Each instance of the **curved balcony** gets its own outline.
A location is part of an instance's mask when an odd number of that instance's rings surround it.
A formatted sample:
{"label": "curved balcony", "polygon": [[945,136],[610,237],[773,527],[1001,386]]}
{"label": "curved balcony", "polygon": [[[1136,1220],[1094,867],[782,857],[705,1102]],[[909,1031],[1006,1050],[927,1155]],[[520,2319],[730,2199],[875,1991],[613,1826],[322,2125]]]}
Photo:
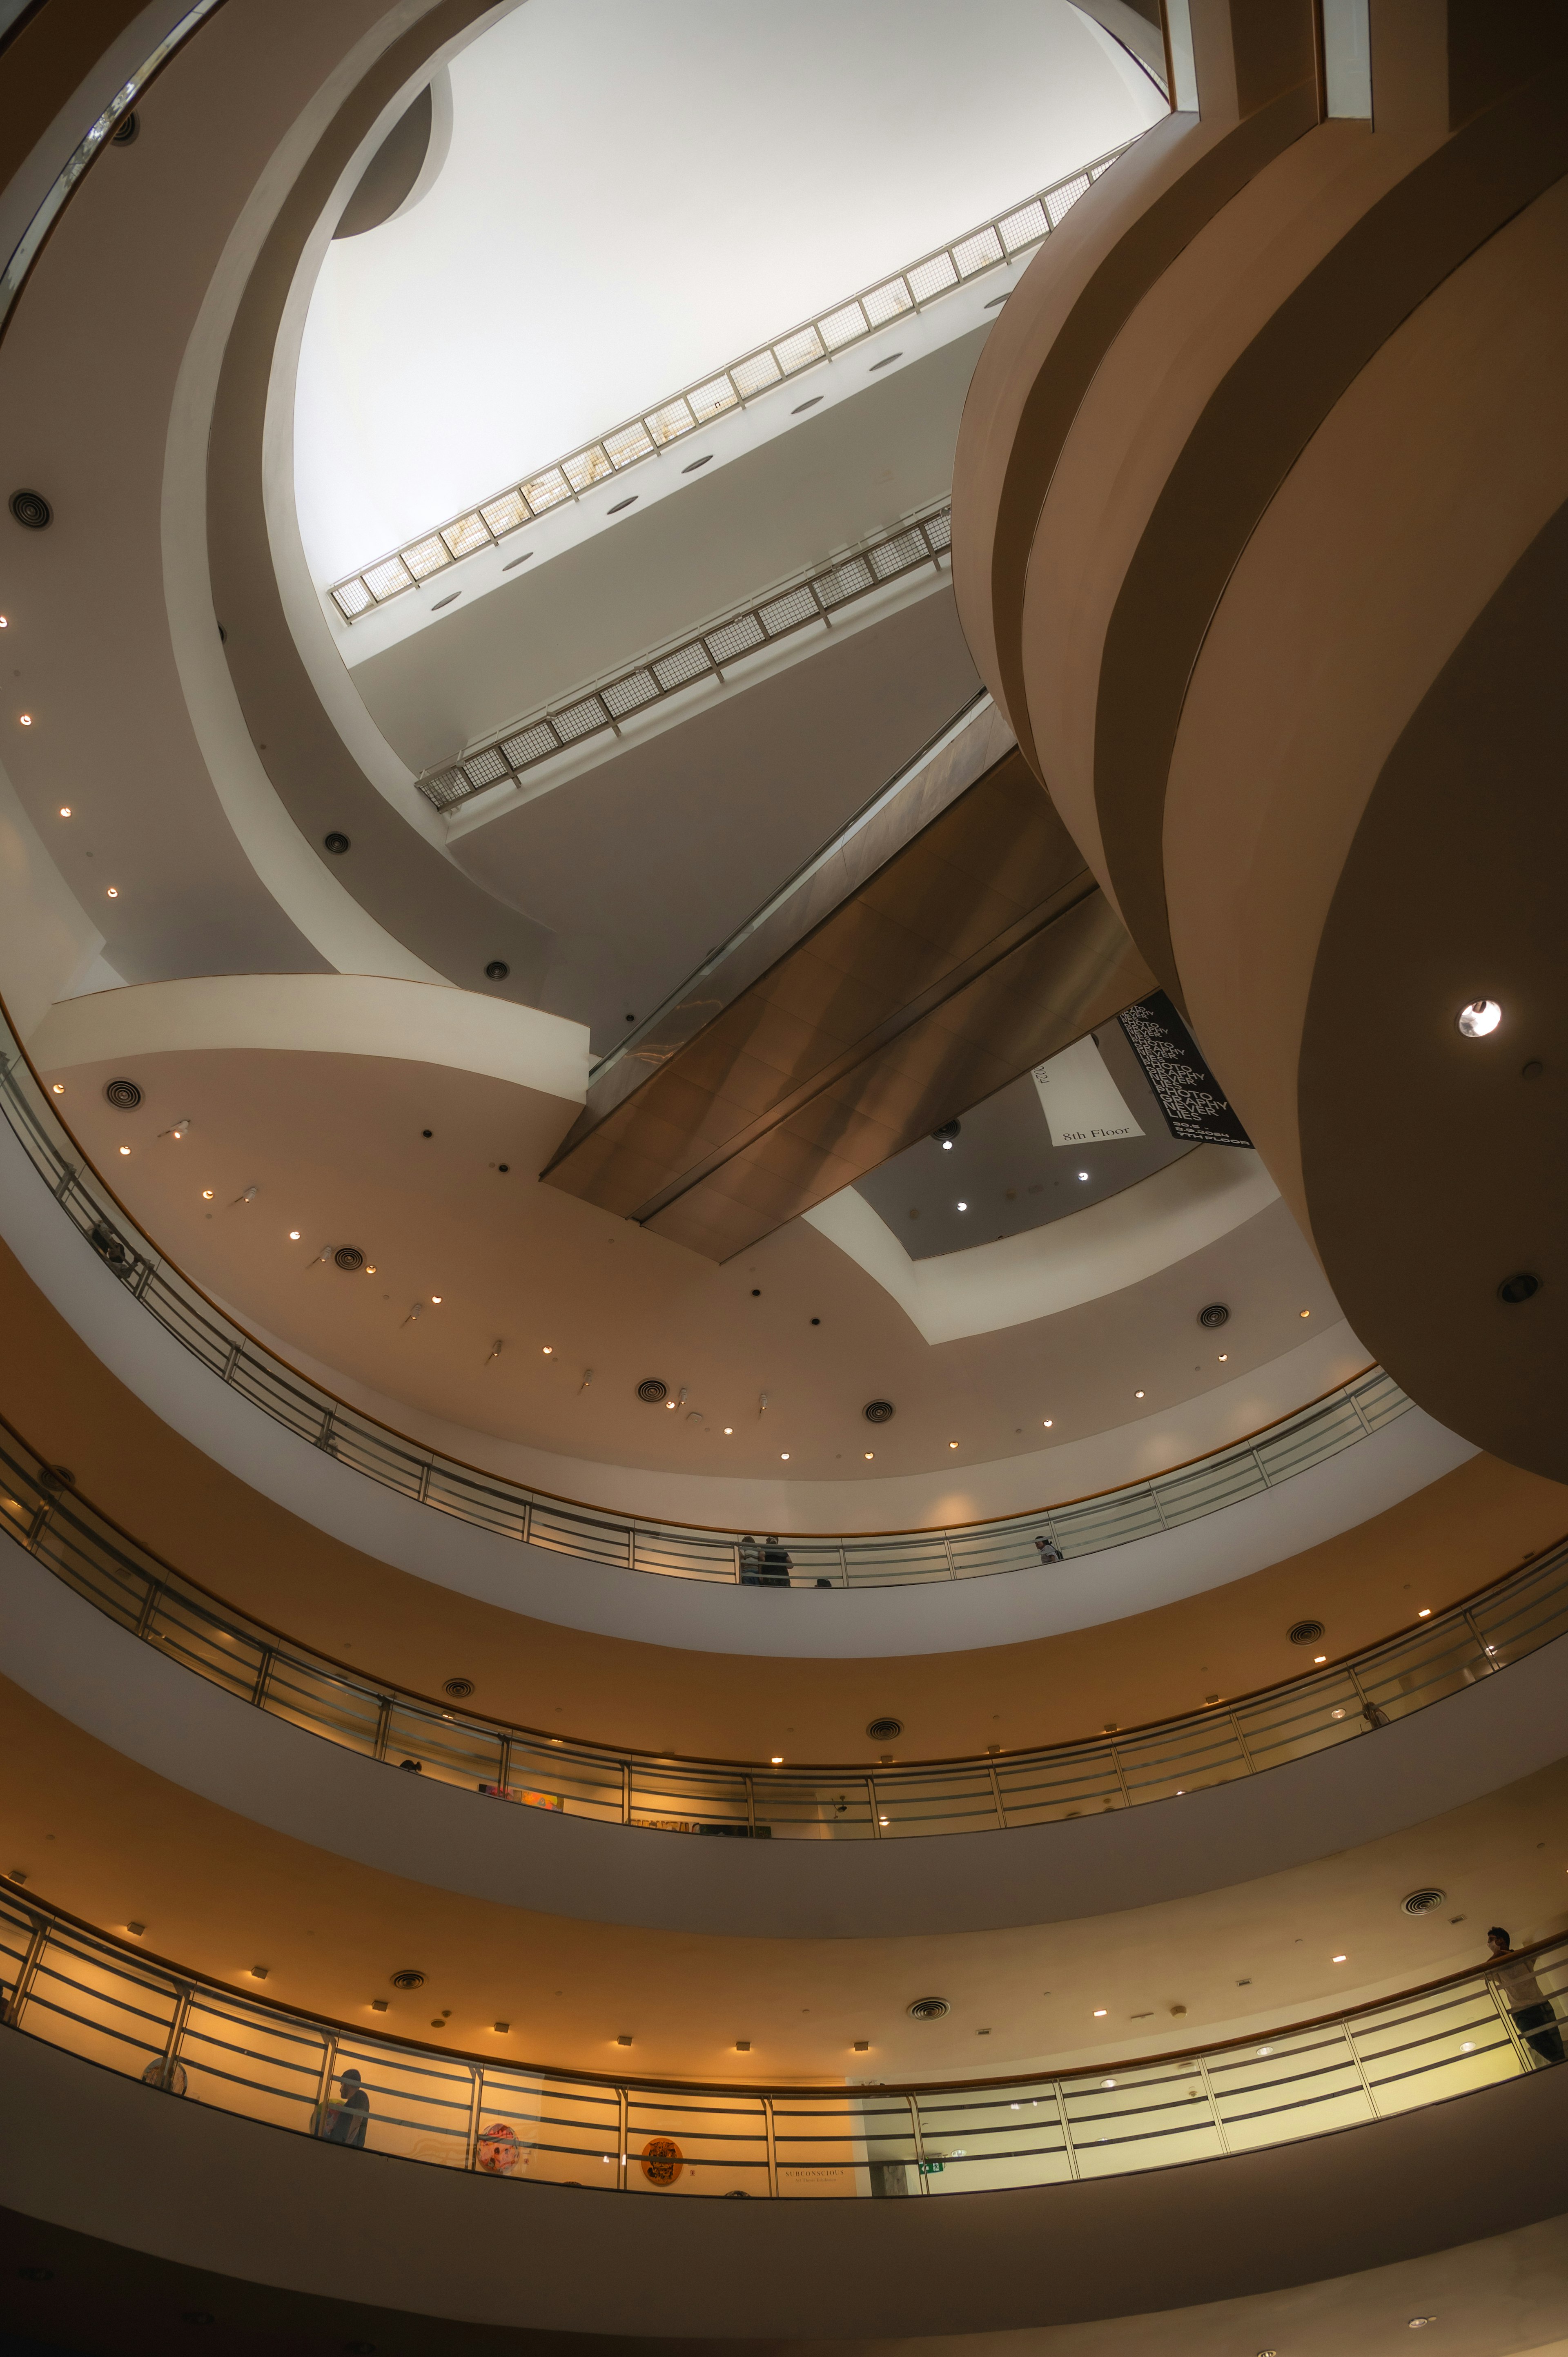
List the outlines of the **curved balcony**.
{"label": "curved balcony", "polygon": [[522,1485],[415,1443],[308,1380],[255,1340],[158,1253],[80,1151],[7,1021],[0,1030],[0,1107],[29,1161],[77,1232],[156,1322],[226,1385],[289,1432],[397,1495],[491,1534],[562,1558],[709,1584],[843,1590],[940,1583],[1026,1570],[1058,1560],[1077,1560],[1166,1534],[1263,1494],[1371,1437],[1406,1414],[1411,1404],[1392,1379],[1377,1367],[1243,1439],[1146,1480],[992,1521],[885,1533],[790,1535],[781,1555],[763,1555],[739,1533],[658,1518],[627,1517]]}
{"label": "curved balcony", "polygon": [[1568,1982],[1568,1938],[1559,1935],[1522,1952],[1541,1995],[1503,1988],[1488,1969],[1460,1974],[1338,2015],[1285,2025],[1267,2034],[1114,2064],[1013,2079],[893,2085],[868,2082],[779,2087],[645,2080],[564,2072],[370,2034],[350,2025],[270,2005],[111,1939],[59,1910],[7,1894],[0,1901],[0,1961],[11,2027],[167,2094],[339,2145],[522,2182],[703,2198],[852,2199],[990,2191],[1113,2178],[1251,2152],[1385,2119],[1520,2078],[1563,2058],[1560,2016]]}
{"label": "curved balcony", "polygon": [[1325,1753],[1411,1716],[1535,1652],[1568,1630],[1568,1539],[1455,1605],[1339,1661],[1316,1661],[1306,1675],[1156,1723],[1037,1749],[903,1764],[749,1762],[651,1754],[516,1727],[384,1684],[244,1615],[141,1545],[67,1484],[9,1429],[0,1426],[0,1525],[64,1584],[112,1620],[226,1693],[354,1753],[477,1794],[612,1824],[736,1838],[881,1840],[1035,1826],[1180,1797]]}

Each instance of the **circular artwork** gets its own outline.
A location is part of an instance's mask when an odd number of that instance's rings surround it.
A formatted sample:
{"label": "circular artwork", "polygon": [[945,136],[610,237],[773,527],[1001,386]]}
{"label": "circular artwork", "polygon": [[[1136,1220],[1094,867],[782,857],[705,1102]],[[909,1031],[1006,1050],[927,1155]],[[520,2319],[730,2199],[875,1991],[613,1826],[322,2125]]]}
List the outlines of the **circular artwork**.
{"label": "circular artwork", "polygon": [[515,2168],[520,2153],[514,2128],[507,2123],[494,2123],[481,2130],[478,2144],[478,2166],[481,2171],[493,2174],[508,2174]]}
{"label": "circular artwork", "polygon": [[678,2145],[669,2137],[654,2136],[644,2145],[640,2158],[643,2173],[650,2183],[665,2187],[673,2185],[680,2176],[683,2166],[683,2157]]}

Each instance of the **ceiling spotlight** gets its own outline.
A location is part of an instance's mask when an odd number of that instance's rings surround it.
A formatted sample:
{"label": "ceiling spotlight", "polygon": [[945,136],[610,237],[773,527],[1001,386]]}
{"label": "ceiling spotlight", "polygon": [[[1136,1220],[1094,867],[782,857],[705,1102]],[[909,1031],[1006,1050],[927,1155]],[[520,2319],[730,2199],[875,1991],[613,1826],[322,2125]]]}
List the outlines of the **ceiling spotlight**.
{"label": "ceiling spotlight", "polygon": [[62,1082],[52,1084],[51,1092],[59,1095],[65,1093],[65,1085]]}
{"label": "ceiling spotlight", "polygon": [[1335,1964],[1342,1964],[1348,1960],[1346,1954],[1337,1954],[1330,1960]]}
{"label": "ceiling spotlight", "polygon": [[967,1201],[960,1200],[957,1204],[956,1208],[961,1212],[966,1211],[968,1208]]}
{"label": "ceiling spotlight", "polygon": [[874,1452],[864,1452],[865,1461],[874,1461]]}
{"label": "ceiling spotlight", "polygon": [[1054,1419],[1050,1418],[1047,1418],[1043,1420],[1043,1428],[1053,1428]]}
{"label": "ceiling spotlight", "polygon": [[71,806],[60,806],[59,814],[63,818],[70,818],[72,814]]}
{"label": "ceiling spotlight", "polygon": [[949,1444],[950,1449],[956,1449],[960,1445],[957,1440],[950,1440]]}
{"label": "ceiling spotlight", "polygon": [[1417,1617],[1425,1618],[1431,1616],[1431,1608],[1422,1608],[1418,1612]]}
{"label": "ceiling spotlight", "polygon": [[440,1306],[444,1297],[436,1296],[433,1296],[431,1298],[434,1306]]}
{"label": "ceiling spotlight", "polygon": [[1078,1174],[1079,1180],[1081,1182],[1087,1182],[1090,1177],[1090,1173],[1081,1169]]}
{"label": "ceiling spotlight", "polygon": [[1302,1309],[1299,1313],[1300,1318],[1304,1319],[1309,1318],[1312,1313],[1310,1309]]}
{"label": "ceiling spotlight", "polygon": [[296,1231],[288,1232],[290,1241],[300,1241],[300,1232]]}
{"label": "ceiling spotlight", "polygon": [[377,1273],[375,1265],[367,1263],[364,1273],[369,1275],[372,1275]]}
{"label": "ceiling spotlight", "polygon": [[770,1760],[770,1764],[777,1765],[783,1764],[782,1755],[778,1756],[773,1756]]}
{"label": "ceiling spotlight", "polygon": [[1093,2018],[1106,2018],[1107,2008],[1099,2008],[1094,2010]]}
{"label": "ceiling spotlight", "polygon": [[546,1345],[542,1347],[542,1355],[553,1355],[553,1346]]}
{"label": "ceiling spotlight", "polygon": [[1221,1352],[1218,1355],[1219,1362],[1223,1363],[1228,1361],[1228,1352]]}
{"label": "ceiling spotlight", "polygon": [[950,1139],[945,1139],[941,1141],[941,1149],[945,1151],[951,1151],[953,1147],[953,1141]]}
{"label": "ceiling spotlight", "polygon": [[1140,1389],[1134,1392],[1134,1397],[1141,1401],[1145,1395],[1144,1390]]}
{"label": "ceiling spotlight", "polygon": [[782,1452],[780,1461],[786,1462],[789,1461],[789,1452]]}
{"label": "ceiling spotlight", "polygon": [[1488,999],[1480,998],[1466,1005],[1456,1017],[1456,1024],[1461,1035],[1468,1039],[1477,1039],[1489,1036],[1498,1026],[1501,1019],[1501,1009],[1498,1004]]}
{"label": "ceiling spotlight", "polygon": [[20,725],[26,727],[29,727],[33,725],[32,715],[26,713],[22,713],[19,716]]}
{"label": "ceiling spotlight", "polygon": [[733,1427],[724,1427],[724,1437],[733,1437]]}
{"label": "ceiling spotlight", "polygon": [[202,1200],[209,1201],[213,1200],[214,1190],[210,1189],[202,1190]]}
{"label": "ceiling spotlight", "polygon": [[132,1149],[127,1146],[120,1146],[119,1151],[122,1157],[129,1157]]}
{"label": "ceiling spotlight", "polygon": [[1315,1665],[1324,1665],[1327,1657],[1320,1655],[1314,1657]]}
{"label": "ceiling spotlight", "polygon": [[115,900],[119,896],[118,888],[111,887],[106,888],[106,897]]}

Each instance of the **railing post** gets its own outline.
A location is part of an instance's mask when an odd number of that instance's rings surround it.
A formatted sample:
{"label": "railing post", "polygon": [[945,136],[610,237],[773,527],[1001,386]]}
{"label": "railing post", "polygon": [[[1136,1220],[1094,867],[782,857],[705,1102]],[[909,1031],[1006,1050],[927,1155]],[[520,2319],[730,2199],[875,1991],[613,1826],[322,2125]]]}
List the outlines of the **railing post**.
{"label": "railing post", "polygon": [[617,2190],[627,2190],[628,2176],[629,2131],[628,2115],[629,2108],[627,2088],[622,2084],[618,2086],[616,2181]]}
{"label": "railing post", "polygon": [[1487,1991],[1516,2054],[1521,2074],[1534,2070],[1536,2058],[1528,2048],[1497,1982],[1488,1974],[1486,1977]]}
{"label": "railing post", "polygon": [[424,1504],[427,1502],[429,1480],[432,1468],[430,1459],[426,1458],[421,1461],[418,1489],[418,1502]]}
{"label": "railing post", "polygon": [[263,1649],[258,1666],[251,1697],[253,1706],[265,1710],[268,1689],[276,1657],[274,1649],[269,1646]]}
{"label": "railing post", "polygon": [[1197,2059],[1198,2068],[1210,2114],[1223,2152],[1229,2154],[1231,2148],[1218,2099],[1214,2093],[1206,2058],[1200,2055]]}
{"label": "railing post", "polygon": [[[321,2070],[318,2084],[316,2118],[320,2121],[330,2100],[338,2050],[338,2040],[335,2033],[329,2031],[324,2037]],[[317,2126],[315,2133],[319,2134],[321,2129]]]}
{"label": "railing post", "polygon": [[994,1760],[987,1762],[990,1780],[999,1829],[1007,1830],[1007,1822],[1004,1802]]}
{"label": "railing post", "polygon": [[632,1772],[629,1760],[623,1760],[621,1763],[621,1824],[628,1825],[631,1824],[632,1803]]}
{"label": "railing post", "polygon": [[1262,1484],[1265,1490],[1272,1486],[1266,1470],[1255,1447],[1251,1447],[1247,1451],[1252,1461]]}
{"label": "railing post", "polygon": [[1494,1673],[1498,1666],[1474,1618],[1472,1610],[1467,1607],[1463,1609],[1462,1617],[1466,1625],[1476,1643],[1479,1656],[1489,1674]]}
{"label": "railing post", "polygon": [[372,1756],[378,1760],[384,1760],[387,1755],[391,1717],[393,1706],[393,1698],[381,1695],[378,1698],[378,1709]]}
{"label": "railing post", "polygon": [[532,1500],[525,1496],[521,1502],[521,1512],[519,1534],[519,1544],[528,1543],[531,1532],[532,1508]]}
{"label": "railing post", "polygon": [[1119,1748],[1113,1740],[1108,1747],[1122,1794],[1123,1805],[1129,1806],[1133,1805]]}
{"label": "railing post", "polygon": [[1240,1722],[1239,1714],[1233,1706],[1228,1713],[1248,1774],[1257,1772]]}
{"label": "railing post", "polygon": [[748,1773],[744,1780],[745,1783],[747,1825],[751,1836],[755,1837],[757,1820],[756,1814],[754,1778]]}
{"label": "railing post", "polygon": [[230,1344],[221,1372],[220,1379],[227,1384],[231,1384],[240,1356],[241,1345],[237,1340]]}
{"label": "railing post", "polygon": [[28,1551],[36,1555],[48,1526],[55,1502],[54,1497],[47,1490],[40,1492],[39,1502],[29,1523],[25,1543]]}
{"label": "railing post", "polygon": [[1149,1493],[1155,1506],[1163,1532],[1168,1531],[1169,1525],[1166,1520],[1160,1491],[1160,1485],[1152,1480],[1148,1484]]}
{"label": "railing post", "polygon": [[910,2116],[912,2137],[917,2169],[918,2189],[922,2195],[929,2191],[925,2163],[925,2154],[917,2096],[911,2094],[907,2097]]}
{"label": "railing post", "polygon": [[1051,2083],[1064,2149],[1071,2179],[1078,2180],[1080,2173],[1062,2082],[1057,2081]]}
{"label": "railing post", "polygon": [[957,1577],[953,1558],[950,1532],[944,1528],[941,1534],[947,1566],[947,1576],[951,1579]]}
{"label": "railing post", "polygon": [[880,1816],[880,1806],[875,1776],[868,1775],[865,1780],[870,1806],[871,1822],[874,1837],[881,1839],[884,1830]]}
{"label": "railing post", "polygon": [[777,2156],[776,2131],[771,2097],[764,2096],[761,2100],[764,2113],[768,2191],[770,2197],[777,2198],[779,2193],[779,2178]]}
{"label": "railing post", "polygon": [[499,1738],[499,1788],[500,1795],[504,1798],[510,1792],[512,1747],[510,1736],[503,1732]]}
{"label": "railing post", "polygon": [[466,2167],[470,2170],[478,2169],[478,2145],[483,2108],[483,2065],[470,2066],[471,2081],[471,2096]]}
{"label": "railing post", "polygon": [[1357,2043],[1353,2023],[1347,2021],[1341,2025],[1346,2042],[1358,2072],[1369,2106],[1369,2116],[1374,2120],[1380,2116],[1373,2085],[1369,2077]]}
{"label": "railing post", "polygon": [[190,1984],[177,1984],[175,2007],[172,2014],[163,2058],[162,2083],[165,2091],[173,2092],[170,2083],[178,2061],[179,2052],[195,1992]]}
{"label": "railing post", "polygon": [[27,1947],[18,1971],[16,1984],[9,2001],[8,2017],[13,2026],[19,2026],[22,2011],[28,1999],[48,1942],[49,1926],[47,1918],[39,1917],[35,1919]]}
{"label": "railing post", "polygon": [[847,1591],[850,1583],[846,1551],[841,1539],[837,1549],[842,1584]]}
{"label": "railing post", "polygon": [[333,1446],[336,1403],[328,1405],[323,1419],[321,1433],[316,1445],[324,1452],[334,1453]]}
{"label": "railing post", "polygon": [[138,1614],[134,1633],[140,1640],[148,1641],[152,1624],[164,1592],[162,1584],[156,1579],[149,1579],[144,1599]]}

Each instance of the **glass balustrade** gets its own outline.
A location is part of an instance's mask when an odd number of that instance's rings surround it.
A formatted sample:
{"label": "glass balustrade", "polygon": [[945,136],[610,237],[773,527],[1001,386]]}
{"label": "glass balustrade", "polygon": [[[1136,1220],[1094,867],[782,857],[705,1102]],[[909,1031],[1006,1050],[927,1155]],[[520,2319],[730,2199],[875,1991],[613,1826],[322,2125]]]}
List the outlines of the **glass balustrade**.
{"label": "glass balustrade", "polygon": [[1568,1540],[1525,1563],[1466,1601],[1359,1652],[1289,1682],[1160,1723],[1026,1751],[924,1763],[775,1766],[649,1755],[507,1726],[420,1695],[392,1690],[241,1615],[123,1533],[0,1423],[0,1526],[79,1596],[173,1661],[231,1695],[338,1746],[481,1797],[650,1830],[720,1837],[797,1840],[898,1839],[1041,1824],[1176,1798],[1308,1757],[1372,1733],[1502,1670],[1568,1632]]}
{"label": "glass balustrade", "polygon": [[[1190,2051],[980,2083],[755,2087],[604,2079],[381,2038],[238,1995],[106,1938],[62,1913],[7,1892],[0,1896],[0,1975],[13,2028],[159,2093],[271,2126],[426,2164],[530,2181],[665,2197],[835,2199],[938,2196],[1108,2178],[1240,2154],[1347,2129],[1476,2093],[1546,2067],[1561,2030],[1536,2018],[1518,2025],[1498,1983],[1482,1968],[1346,2013]],[[1556,2023],[1568,2012],[1568,1938],[1525,1950]],[[366,2108],[344,2106],[344,2073],[357,2072]]]}
{"label": "glass balustrade", "polygon": [[[428,1507],[499,1536],[564,1556],[652,1576],[743,1584],[743,1534],[618,1515],[523,1487],[419,1447],[317,1387],[264,1351],[157,1254],[95,1173],[70,1150],[69,1135],[7,1025],[1,1028],[0,1106],[38,1174],[81,1235],[154,1318],[220,1380],[276,1422],[350,1469]],[[1372,1437],[1412,1405],[1387,1372],[1374,1368],[1259,1434],[1172,1471],[1107,1492],[983,1523],[886,1534],[789,1536],[787,1584],[802,1589],[875,1587],[1042,1571],[1036,1543],[1045,1538],[1061,1559],[1073,1560],[1149,1537],[1245,1501]]]}

